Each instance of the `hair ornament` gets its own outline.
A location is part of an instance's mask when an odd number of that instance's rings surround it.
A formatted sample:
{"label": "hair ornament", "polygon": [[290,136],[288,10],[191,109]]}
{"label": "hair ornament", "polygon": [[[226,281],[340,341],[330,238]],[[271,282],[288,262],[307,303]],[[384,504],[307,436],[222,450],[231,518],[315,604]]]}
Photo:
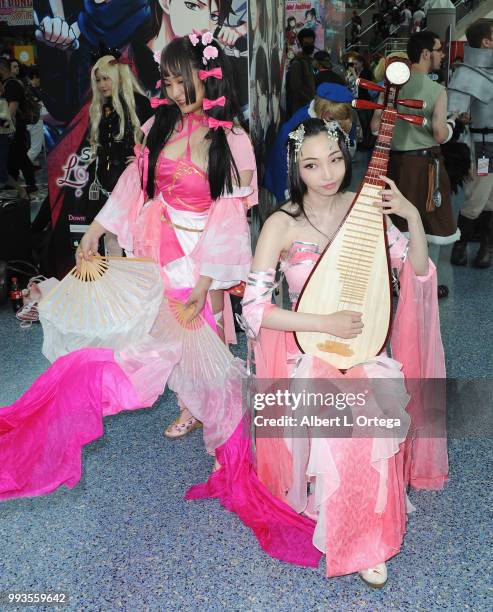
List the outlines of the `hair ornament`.
{"label": "hair ornament", "polygon": [[169,105],[169,100],[166,98],[165,98],[154,97],[150,98],[150,103],[152,108],[155,109],[161,106],[165,105]]}
{"label": "hair ornament", "polygon": [[215,130],[219,128],[227,128],[231,129],[233,126],[233,122],[231,121],[226,121],[218,120],[212,117],[209,117],[207,123],[208,127]]}
{"label": "hair ornament", "polygon": [[207,45],[209,46],[206,46],[203,52],[203,64],[205,65],[207,64],[209,60],[214,59],[218,57],[218,49],[211,45]]}
{"label": "hair ornament", "polygon": [[304,140],[305,134],[305,129],[302,123],[297,129],[289,133],[289,140],[294,141],[294,147],[295,161],[297,160],[298,154],[300,150]]}
{"label": "hair ornament", "polygon": [[203,45],[209,45],[212,43],[213,39],[213,34],[209,31],[207,31],[202,34],[201,41]]}
{"label": "hair ornament", "polygon": [[334,120],[325,120],[324,118],[323,122],[327,131],[327,135],[329,140],[338,142],[339,138],[338,130],[342,132],[345,138],[346,144],[349,148],[350,142],[349,135],[343,130],[338,122]]}
{"label": "hair ornament", "polygon": [[222,71],[221,67],[217,67],[209,70],[199,70],[198,73],[199,79],[203,81],[204,80],[209,77],[219,79],[217,80],[222,80]]}
{"label": "hair ornament", "polygon": [[[100,42],[98,47],[91,51],[91,63],[94,64],[103,57],[108,56],[112,56],[115,61],[119,61],[121,57],[121,52],[116,48],[110,48],[104,45],[104,43]],[[125,63],[120,61],[119,63]]]}
{"label": "hair ornament", "polygon": [[194,32],[188,35],[191,43],[194,47],[200,42],[199,36]]}
{"label": "hair ornament", "polygon": [[153,57],[154,61],[159,65],[160,65],[161,57],[161,51],[156,51],[155,53],[154,51]]}
{"label": "hair ornament", "polygon": [[203,101],[203,109],[205,110],[209,110],[217,106],[219,106],[224,107],[226,103],[226,99],[225,96],[222,96],[216,99],[212,99],[204,98]]}

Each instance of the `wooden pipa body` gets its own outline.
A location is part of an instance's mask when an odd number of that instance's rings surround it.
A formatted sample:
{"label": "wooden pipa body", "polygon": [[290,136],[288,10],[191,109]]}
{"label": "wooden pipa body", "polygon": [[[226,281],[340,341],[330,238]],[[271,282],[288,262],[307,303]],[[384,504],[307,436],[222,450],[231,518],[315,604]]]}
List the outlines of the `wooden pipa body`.
{"label": "wooden pipa body", "polygon": [[296,311],[324,315],[343,310],[361,311],[364,327],[362,333],[352,340],[316,332],[295,332],[295,338],[299,349],[304,353],[316,356],[343,371],[357,364],[365,362],[379,354],[385,346],[390,329],[392,315],[391,274],[384,218],[376,203],[381,204],[382,199],[378,192],[386,186],[378,176],[386,174],[394,125],[398,115],[410,121],[409,116],[398,113],[396,108],[399,86],[388,84],[385,93],[385,109],[382,114],[380,129],[373,154],[365,176],[347,215],[314,267],[304,286],[296,306]]}

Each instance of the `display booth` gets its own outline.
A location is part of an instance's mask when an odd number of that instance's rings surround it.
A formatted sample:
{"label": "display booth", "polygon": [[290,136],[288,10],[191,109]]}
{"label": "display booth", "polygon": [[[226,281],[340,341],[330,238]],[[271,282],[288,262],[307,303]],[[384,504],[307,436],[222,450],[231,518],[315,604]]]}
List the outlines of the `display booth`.
{"label": "display booth", "polygon": [[[286,69],[286,17],[284,0],[207,0],[189,2],[184,0],[54,0],[34,0],[34,18],[44,103],[49,114],[44,124],[47,141],[49,193],[56,267],[55,274],[62,277],[73,264],[75,247],[98,210],[88,200],[88,168],[91,158],[88,137],[90,90],[91,51],[102,44],[109,48],[118,48],[149,95],[156,95],[159,72],[155,57],[172,38],[207,28],[216,35],[227,30],[229,43],[223,47],[233,64],[240,106],[254,144],[261,178],[265,155],[273,141],[282,116],[283,100],[283,82]],[[318,44],[323,47],[327,38],[337,54],[338,44],[335,33],[339,28],[342,41],[343,1],[300,2],[315,25]],[[297,7],[298,3],[287,2],[288,7]]]}

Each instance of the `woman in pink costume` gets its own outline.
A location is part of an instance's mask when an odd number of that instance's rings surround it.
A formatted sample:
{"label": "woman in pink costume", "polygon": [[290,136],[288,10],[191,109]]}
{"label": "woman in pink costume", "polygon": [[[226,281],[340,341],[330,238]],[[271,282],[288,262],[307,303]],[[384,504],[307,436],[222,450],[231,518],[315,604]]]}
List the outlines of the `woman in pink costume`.
{"label": "woman in pink costume", "polygon": [[[133,166],[125,173],[108,203],[97,217],[82,240],[78,255],[86,257],[95,252],[98,240],[105,231],[115,233],[121,246],[137,255],[149,255],[161,263],[166,293],[179,297],[189,290],[187,305],[194,305],[196,314],[202,311],[207,301],[210,305],[218,334],[228,342],[235,341],[231,307],[228,295],[224,296],[224,290],[239,284],[246,275],[250,259],[245,209],[256,202],[255,163],[250,139],[241,128],[233,125],[236,108],[229,65],[209,32],[176,39],[163,50],[161,61],[162,90],[166,97],[154,101],[157,111],[143,148]],[[183,400],[185,393],[176,389],[180,404],[180,415],[164,434],[171,438],[180,437],[198,425],[197,412]],[[152,387],[153,376],[150,372],[144,388]],[[172,388],[183,382],[173,375]],[[135,231],[130,221],[140,214]],[[150,199],[143,208],[143,199]]]}
{"label": "woman in pink costume", "polygon": [[177,420],[166,432],[173,437],[184,435],[200,421],[204,428],[204,442],[209,453],[228,439],[241,418],[241,391],[242,363],[229,353],[219,337],[234,341],[232,313],[226,290],[246,280],[251,261],[249,230],[245,213],[248,206],[256,204],[256,171],[252,146],[246,133],[235,123],[235,102],[230,69],[224,55],[209,32],[173,40],[161,53],[162,98],[152,101],[158,112],[143,129],[148,133],[143,146],[136,149],[136,158],[122,175],[114,191],[81,242],[77,256],[89,258],[97,251],[98,239],[106,230],[116,235],[121,246],[132,255],[154,258],[161,266],[165,297],[186,303],[196,316],[199,312],[217,334],[210,334],[224,352],[217,376],[204,379],[187,376],[184,364],[191,362],[181,341],[179,325],[169,325],[168,298],[164,301],[151,331],[137,344],[115,353],[108,349],[84,349],[59,358],[16,403],[0,410],[0,499],[48,493],[62,483],[72,487],[79,481],[81,447],[102,434],[102,416],[123,410],[151,406],[168,385],[178,394],[182,410]]}
{"label": "woman in pink costume", "polygon": [[[364,328],[360,312],[342,311],[327,315],[304,314],[273,305],[272,295],[279,282],[274,281],[277,264],[288,282],[290,299],[293,307],[313,266],[346,215],[355,194],[345,191],[350,181],[351,163],[345,135],[337,123],[309,119],[291,133],[288,145],[291,200],[270,216],[262,228],[243,301],[243,315],[246,332],[255,350],[256,378],[327,379],[389,379],[392,389],[392,414],[406,424],[395,437],[323,438],[314,436],[292,437],[284,429],[278,438],[256,437],[256,471],[239,433],[216,452],[222,468],[211,476],[208,483],[191,488],[188,498],[217,497],[254,530],[261,544],[272,556],[304,565],[316,565],[321,553],[326,553],[328,577],[358,572],[362,579],[372,587],[382,587],[387,581],[386,561],[399,552],[405,530],[406,487],[441,489],[448,472],[446,440],[406,438],[410,415],[419,414],[419,407],[411,406],[403,378],[439,378],[444,376],[443,351],[440,338],[436,298],[436,270],[428,258],[423,226],[411,203],[402,196],[391,180],[381,177],[388,186],[382,190],[382,212],[385,216],[391,266],[400,276],[401,292],[392,335],[392,359],[384,352],[369,362],[353,367],[344,374],[327,363],[300,352],[292,336],[294,331],[320,331],[344,338],[355,338]],[[411,230],[409,241],[390,223],[389,213],[405,217]]]}

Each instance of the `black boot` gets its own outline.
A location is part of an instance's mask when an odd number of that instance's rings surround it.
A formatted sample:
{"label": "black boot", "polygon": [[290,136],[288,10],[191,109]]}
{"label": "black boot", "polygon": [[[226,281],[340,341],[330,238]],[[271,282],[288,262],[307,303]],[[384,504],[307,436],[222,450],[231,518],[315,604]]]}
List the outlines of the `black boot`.
{"label": "black boot", "polygon": [[483,211],[479,217],[480,225],[480,246],[473,264],[474,267],[486,269],[490,267],[492,262],[492,253],[491,248],[493,244],[493,212],[489,211]]}
{"label": "black boot", "polygon": [[467,266],[467,244],[473,237],[476,220],[467,218],[459,214],[457,225],[461,232],[460,240],[455,243],[452,249],[451,258],[450,260],[453,265],[462,266]]}

